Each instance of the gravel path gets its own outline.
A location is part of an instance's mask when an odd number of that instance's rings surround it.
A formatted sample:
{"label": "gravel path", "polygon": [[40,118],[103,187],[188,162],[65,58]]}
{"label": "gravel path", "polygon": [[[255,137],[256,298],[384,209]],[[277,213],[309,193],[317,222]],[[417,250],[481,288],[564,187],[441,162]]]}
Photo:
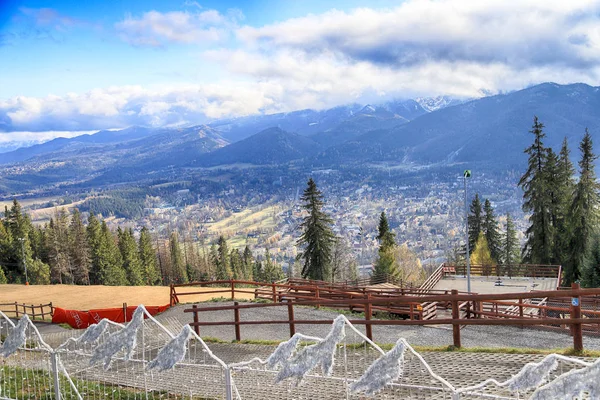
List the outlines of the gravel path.
{"label": "gravel path", "polygon": [[[537,329],[502,326],[466,326],[461,329],[461,339],[463,347],[509,347],[547,349],[568,348],[573,346],[572,337],[566,332],[545,331]],[[440,325],[434,326],[400,326],[373,326],[374,340],[379,343],[395,343],[398,338],[403,337],[412,345],[433,346],[447,346],[452,344],[452,327]],[[287,340],[289,336],[289,326],[284,324],[241,325],[241,338],[256,340]],[[266,307],[253,309],[240,309],[241,321],[259,320],[268,321],[287,320],[287,307]],[[158,319],[168,327],[176,331],[193,320],[193,314],[182,312],[186,308],[191,308],[191,305],[178,305],[159,315]],[[295,320],[313,320],[334,319],[339,313],[327,310],[318,310],[308,307],[295,307]],[[200,336],[211,337],[229,341],[235,339],[234,326],[200,326]],[[199,321],[233,321],[233,311],[212,311],[199,313]],[[296,325],[296,331],[309,335],[324,337],[330,329],[330,325]],[[600,350],[600,338],[588,336],[584,336],[584,348],[592,350]],[[201,303],[199,307],[214,307],[233,304],[231,301],[221,303]],[[347,338],[351,341],[362,342],[361,338],[355,334],[349,334]],[[364,334],[364,325],[356,326]]]}

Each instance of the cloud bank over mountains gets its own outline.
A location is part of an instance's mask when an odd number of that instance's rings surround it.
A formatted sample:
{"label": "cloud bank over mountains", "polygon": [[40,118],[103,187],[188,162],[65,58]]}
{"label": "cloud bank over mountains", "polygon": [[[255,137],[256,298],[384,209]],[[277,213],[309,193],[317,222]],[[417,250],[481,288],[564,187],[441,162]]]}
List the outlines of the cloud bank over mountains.
{"label": "cloud bank over mountains", "polygon": [[[396,97],[430,96],[444,94],[459,97],[479,97],[485,91],[497,92],[514,90],[545,81],[561,83],[583,82],[598,86],[600,74],[600,1],[581,0],[563,1],[524,0],[520,1],[491,0],[483,2],[460,0],[407,0],[397,7],[388,9],[361,8],[347,11],[334,10],[256,27],[244,24],[243,10],[220,11],[194,7],[186,11],[160,12],[151,10],[139,15],[128,15],[108,28],[117,40],[132,45],[132,58],[138,48],[156,48],[168,57],[170,46],[186,46],[194,57],[173,60],[173,64],[199,62],[198,69],[207,64],[220,71],[216,79],[175,84],[116,86],[60,96],[30,97],[26,95],[0,99],[0,131],[65,131],[115,128],[136,125],[162,126],[200,123],[211,119],[310,108],[320,109],[353,102],[370,103]],[[83,23],[55,12],[26,9],[23,13],[66,35],[73,24],[82,29]]]}

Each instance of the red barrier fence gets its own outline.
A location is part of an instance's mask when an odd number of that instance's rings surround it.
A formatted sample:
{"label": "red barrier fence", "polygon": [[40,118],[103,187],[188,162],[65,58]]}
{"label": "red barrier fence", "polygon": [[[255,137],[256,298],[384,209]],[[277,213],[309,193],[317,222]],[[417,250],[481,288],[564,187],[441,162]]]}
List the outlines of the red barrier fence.
{"label": "red barrier fence", "polygon": [[[68,310],[56,307],[54,309],[54,315],[52,319],[52,323],[66,323],[76,329],[84,329],[93,324],[97,323],[104,318],[106,318],[112,321],[121,323],[130,321],[133,314],[138,306],[127,306],[125,302],[122,308],[115,308],[99,309],[86,311]],[[169,305],[163,306],[146,306],[146,308],[151,315],[155,315],[168,309]]]}

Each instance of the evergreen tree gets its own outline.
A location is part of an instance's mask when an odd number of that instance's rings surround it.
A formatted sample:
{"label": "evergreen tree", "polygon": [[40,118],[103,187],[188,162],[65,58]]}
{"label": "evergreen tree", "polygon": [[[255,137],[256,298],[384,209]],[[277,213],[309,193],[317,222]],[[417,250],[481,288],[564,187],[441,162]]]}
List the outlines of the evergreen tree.
{"label": "evergreen tree", "polygon": [[304,261],[302,273],[302,277],[314,280],[325,280],[329,275],[332,249],[335,236],[331,228],[332,220],[322,209],[324,204],[322,193],[318,189],[314,180],[310,178],[302,197],[304,203],[303,208],[308,211],[308,215],[301,224],[302,234],[297,244],[304,247],[302,254]]}
{"label": "evergreen tree", "polygon": [[170,249],[171,263],[173,274],[173,281],[180,284],[189,282],[184,262],[182,255],[177,233],[172,231],[170,238]]}
{"label": "evergreen tree", "polygon": [[482,226],[488,245],[492,259],[497,263],[502,259],[502,242],[501,236],[498,230],[498,222],[494,214],[490,201],[487,198],[484,203],[484,217]]}
{"label": "evergreen tree", "polygon": [[399,271],[397,270],[396,245],[394,234],[390,230],[386,215],[383,211],[380,215],[377,238],[381,244],[378,251],[378,256],[375,262],[372,275],[373,282],[377,282],[382,279],[399,279]]}
{"label": "evergreen tree", "polygon": [[8,281],[17,283],[24,281],[24,266],[32,263],[33,259],[31,246],[30,235],[33,229],[31,222],[28,216],[22,212],[21,206],[17,200],[13,200],[13,203],[10,209],[5,208],[5,226],[9,232],[10,243],[9,241],[10,248],[7,250],[8,254],[8,259],[6,263],[7,271],[7,277]]}
{"label": "evergreen tree", "polygon": [[152,239],[149,231],[145,226],[140,230],[140,235],[138,243],[139,258],[143,268],[143,280],[145,285],[159,285],[161,282],[161,275],[157,260],[157,255],[152,243]]}
{"label": "evergreen tree", "polygon": [[599,189],[595,174],[594,164],[597,157],[593,152],[592,138],[587,129],[579,147],[581,152],[581,159],[579,163],[580,170],[579,179],[576,186],[570,213],[570,219],[573,233],[568,260],[565,266],[564,285],[568,286],[572,283],[579,280],[586,264],[587,257],[589,256],[591,248],[591,242],[598,220],[598,208],[600,204]]}
{"label": "evergreen tree", "polygon": [[46,246],[47,242],[46,232],[47,228],[46,226],[44,227],[35,227],[32,231],[30,235],[31,240],[32,254],[33,259],[38,259],[42,261],[47,264],[49,260],[48,250]]}
{"label": "evergreen tree", "polygon": [[263,275],[263,269],[262,262],[258,260],[257,259],[253,266],[253,278],[255,282],[264,282]]}
{"label": "evergreen tree", "polygon": [[81,218],[81,215],[78,209],[75,209],[73,216],[72,214],[69,230],[69,256],[73,269],[73,275],[74,283],[82,285],[90,285],[89,273],[91,262],[91,251],[89,247],[86,235],[86,229]]}
{"label": "evergreen tree", "polygon": [[397,246],[388,246],[386,247],[380,247],[376,261],[373,269],[372,278],[373,283],[378,283],[378,281],[382,279],[391,280],[399,279],[399,272],[397,268],[396,249]]}
{"label": "evergreen tree", "polygon": [[391,232],[387,218],[385,212],[382,212],[380,216],[379,222],[377,239],[378,239],[380,243],[380,247],[386,247],[395,245],[395,235]]}
{"label": "evergreen tree", "polygon": [[130,285],[135,286],[139,286],[144,285],[144,268],[139,256],[137,244],[132,229],[125,229],[121,234],[119,240],[119,247],[123,262],[123,267],[126,273],[127,279]]}
{"label": "evergreen tree", "polygon": [[590,253],[586,261],[586,267],[583,272],[583,286],[591,288],[600,287],[600,236],[597,234],[595,234],[590,247]]}
{"label": "evergreen tree", "polygon": [[523,211],[531,214],[529,218],[530,224],[526,231],[526,242],[522,252],[524,262],[538,264],[550,264],[552,260],[552,231],[550,210],[551,208],[547,177],[545,169],[548,157],[548,151],[543,142],[545,135],[543,131],[544,125],[534,116],[534,123],[531,132],[534,136],[534,143],[524,151],[528,156],[528,168],[519,181],[519,185],[524,191]]}
{"label": "evergreen tree", "polygon": [[50,284],[50,266],[38,259],[34,259],[28,266],[28,277],[30,284],[39,285],[45,285]]}
{"label": "evergreen tree", "polygon": [[222,236],[220,236],[217,243],[218,247],[218,256],[216,264],[217,269],[216,272],[216,280],[227,280],[231,279],[232,275],[230,264],[230,256],[228,248],[226,239]]}
{"label": "evergreen tree", "polygon": [[556,178],[551,184],[554,191],[554,201],[553,208],[555,215],[553,219],[554,223],[554,236],[553,257],[552,262],[555,264],[565,265],[568,261],[569,248],[572,240],[572,228],[569,222],[569,213],[575,189],[575,182],[574,180],[575,170],[570,159],[570,151],[565,137],[558,159]]}
{"label": "evergreen tree", "polygon": [[102,238],[101,225],[99,221],[93,213],[90,213],[86,230],[88,244],[90,248],[91,261],[89,275],[90,284],[95,285],[102,284],[102,277],[103,271],[100,270],[103,266],[100,260],[101,256],[101,244]]}
{"label": "evergreen tree", "polygon": [[5,274],[4,269],[2,266],[1,261],[0,264],[0,284],[7,284],[8,282],[8,281]]}
{"label": "evergreen tree", "polygon": [[98,249],[98,270],[100,278],[100,284],[114,286],[123,286],[128,284],[125,270],[122,268],[123,262],[119,248],[114,236],[104,221],[101,222],[100,235]]}
{"label": "evergreen tree", "polygon": [[284,279],[285,275],[280,265],[278,265],[271,257],[268,248],[265,251],[265,259],[262,276],[262,281],[265,282],[272,283]]}
{"label": "evergreen tree", "polygon": [[518,264],[520,261],[520,248],[515,227],[514,222],[510,214],[507,212],[506,219],[506,229],[505,233],[503,237],[502,258],[502,262],[505,264]]}
{"label": "evergreen tree", "polygon": [[51,282],[60,284],[67,283],[73,283],[72,266],[70,261],[69,252],[68,227],[68,218],[66,212],[62,211],[55,213],[55,218],[50,220],[46,235],[50,269]]}
{"label": "evergreen tree", "polygon": [[232,274],[232,278],[235,280],[240,280],[244,279],[242,257],[238,249],[232,249],[230,253],[230,263]]}
{"label": "evergreen tree", "polygon": [[253,271],[254,259],[251,251],[249,247],[246,245],[242,256],[243,260],[242,260],[244,279],[247,280],[251,281],[254,279],[253,275]]}
{"label": "evergreen tree", "polygon": [[483,230],[484,219],[483,214],[483,210],[481,202],[478,194],[476,193],[470,205],[469,215],[467,219],[468,223],[469,248],[472,252],[478,239],[479,235]]}
{"label": "evergreen tree", "polygon": [[9,232],[5,226],[3,219],[0,223],[0,281],[7,280],[3,283],[8,283],[7,273],[8,275],[8,266],[10,262],[11,249],[12,245],[12,239]]}

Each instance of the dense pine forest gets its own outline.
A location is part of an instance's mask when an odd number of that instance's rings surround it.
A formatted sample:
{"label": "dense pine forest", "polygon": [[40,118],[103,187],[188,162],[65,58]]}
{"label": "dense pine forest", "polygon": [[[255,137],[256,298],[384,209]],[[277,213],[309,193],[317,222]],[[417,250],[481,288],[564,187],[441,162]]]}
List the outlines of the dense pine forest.
{"label": "dense pine forest", "polygon": [[117,228],[116,232],[110,230],[106,222],[90,213],[86,224],[78,210],[69,215],[61,209],[45,226],[33,226],[28,215],[23,212],[19,203],[16,199],[10,208],[6,207],[0,223],[0,283],[23,283],[27,280],[31,284],[127,285],[161,285],[211,279],[239,279],[271,282],[284,278],[283,270],[270,256],[268,249],[256,260],[248,246],[241,252],[237,249],[229,250],[225,238],[221,238],[207,250],[188,240],[181,241],[177,233],[172,233],[167,241],[153,238],[147,228],[143,228],[137,233],[130,228]]}

